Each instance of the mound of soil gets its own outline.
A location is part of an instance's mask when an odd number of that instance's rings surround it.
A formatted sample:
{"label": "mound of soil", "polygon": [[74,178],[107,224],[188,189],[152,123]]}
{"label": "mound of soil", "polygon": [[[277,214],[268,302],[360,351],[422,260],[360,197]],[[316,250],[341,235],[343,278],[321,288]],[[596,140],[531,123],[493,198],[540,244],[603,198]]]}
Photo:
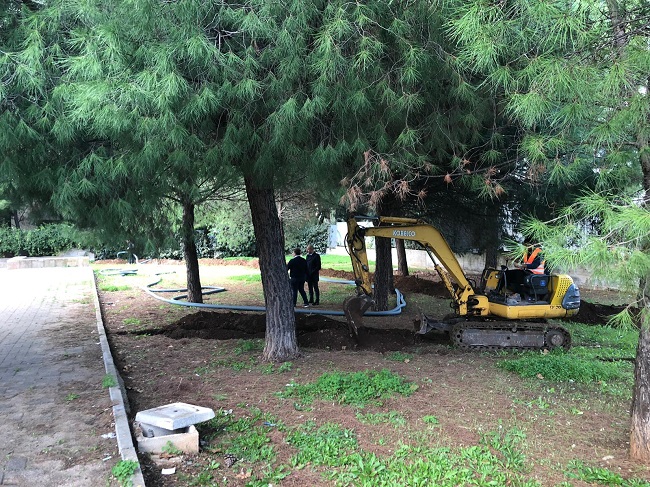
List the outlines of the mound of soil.
{"label": "mound of soil", "polygon": [[[433,276],[429,274],[425,274],[421,276],[417,275],[404,276],[394,275],[394,287],[398,289],[403,293],[418,293],[437,297],[448,298],[449,294],[443,283],[439,280],[435,280]],[[321,276],[347,280],[354,280],[354,274],[351,272],[329,269],[321,269]]]}
{"label": "mound of soil", "polygon": [[415,293],[444,298],[449,298],[449,293],[447,289],[441,281],[435,281],[427,278],[423,278],[416,276],[394,276],[394,286],[403,293]]}
{"label": "mound of soil", "polygon": [[[345,322],[320,315],[298,314],[296,318],[296,331],[299,347],[331,350],[360,349],[379,352],[403,350],[417,343],[420,347],[439,343],[445,339],[442,335],[435,340],[424,340],[409,329],[381,329],[362,327],[358,328],[358,341],[353,338]],[[179,320],[155,332],[176,340],[194,338],[220,340],[265,338],[266,315],[255,313],[221,312],[200,311],[186,316]],[[568,321],[597,325],[606,324],[610,316],[621,311],[625,307],[595,304],[583,301],[579,313]],[[437,292],[435,283],[425,284],[430,292]],[[425,280],[410,279],[404,282],[420,284]]]}
{"label": "mound of soil", "polygon": [[568,319],[568,321],[597,325],[605,325],[613,314],[614,315],[624,310],[626,306],[606,305],[592,303],[582,300],[580,304],[579,312],[574,316]]}
{"label": "mound of soil", "polygon": [[[402,329],[394,329],[384,330],[361,327],[358,331],[358,343],[351,336],[346,323],[320,315],[307,315],[301,314],[296,316],[296,330],[299,347],[333,350],[360,348],[380,352],[399,350],[415,344],[416,336],[413,331]],[[225,313],[219,312],[201,311],[186,316],[157,332],[173,339],[193,338],[222,340],[264,338],[266,315],[230,312]]]}

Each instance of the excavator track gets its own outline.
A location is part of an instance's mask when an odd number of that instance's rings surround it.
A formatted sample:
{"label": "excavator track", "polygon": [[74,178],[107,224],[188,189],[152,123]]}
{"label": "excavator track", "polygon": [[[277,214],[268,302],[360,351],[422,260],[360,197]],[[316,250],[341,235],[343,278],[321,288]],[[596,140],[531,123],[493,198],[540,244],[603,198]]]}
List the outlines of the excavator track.
{"label": "excavator track", "polygon": [[568,350],[571,346],[571,335],[563,326],[546,323],[512,322],[479,322],[463,321],[453,325],[449,332],[452,343],[461,348],[469,349],[496,350],[510,349],[537,350],[563,348]]}

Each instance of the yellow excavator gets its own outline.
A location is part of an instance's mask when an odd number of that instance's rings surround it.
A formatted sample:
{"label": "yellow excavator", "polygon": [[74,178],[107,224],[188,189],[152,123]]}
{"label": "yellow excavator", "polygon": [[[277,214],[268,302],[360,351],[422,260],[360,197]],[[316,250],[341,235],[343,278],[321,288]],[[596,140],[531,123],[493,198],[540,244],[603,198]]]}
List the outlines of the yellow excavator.
{"label": "yellow excavator", "polygon": [[[424,335],[431,333],[447,333],[454,344],[463,348],[498,349],[508,348],[527,349],[538,349],[571,348],[571,337],[567,329],[559,325],[547,323],[546,319],[565,318],[578,314],[580,303],[580,291],[570,276],[562,274],[553,275],[535,274],[519,269],[508,270],[506,266],[496,269],[484,269],[479,288],[466,276],[455,255],[439,230],[422,220],[396,217],[375,217],[375,226],[361,227],[353,216],[347,223],[346,246],[351,258],[357,290],[356,295],[346,298],[343,308],[351,334],[357,338],[363,315],[372,304],[372,285],[366,249],[365,237],[381,237],[414,241],[424,248],[433,262],[435,269],[451,296],[454,314],[439,322],[423,314],[418,333]],[[365,220],[369,217],[358,217]]]}

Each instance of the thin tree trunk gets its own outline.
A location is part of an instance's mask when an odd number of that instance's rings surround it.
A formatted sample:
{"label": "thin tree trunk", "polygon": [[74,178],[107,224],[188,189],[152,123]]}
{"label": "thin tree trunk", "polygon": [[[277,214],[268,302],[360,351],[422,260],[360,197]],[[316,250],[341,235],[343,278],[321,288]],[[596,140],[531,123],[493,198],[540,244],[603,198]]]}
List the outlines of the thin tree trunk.
{"label": "thin tree trunk", "polygon": [[640,331],[635,364],[635,378],[631,418],[630,451],[630,457],[645,463],[650,462],[650,275],[644,281],[642,308],[640,316]]}
{"label": "thin tree trunk", "polygon": [[[631,416],[630,457],[645,463],[650,463],[650,274],[641,279],[638,295],[641,312],[639,316],[640,324],[639,340],[635,364],[635,378]],[[644,208],[650,211],[650,158],[648,154],[649,142],[645,136],[639,136],[638,141],[641,156],[640,160],[643,176],[643,184],[645,192],[643,203]],[[645,253],[650,252],[650,240],[646,239],[642,249]]]}
{"label": "thin tree trunk", "polygon": [[0,227],[9,228],[11,228],[12,224],[12,213],[10,212],[2,212],[1,214],[0,212],[1,217],[0,222]]}
{"label": "thin tree trunk", "polygon": [[[645,192],[643,201],[643,205],[646,210],[650,211],[650,142],[647,136],[638,137],[637,144],[640,154],[640,162],[642,170],[643,180],[643,187]],[[648,83],[650,85],[650,79]],[[650,120],[648,120],[649,124]]]}
{"label": "thin tree trunk", "polygon": [[626,46],[627,41],[619,7],[619,0],[607,0],[606,2],[608,7],[610,19],[614,36],[613,37],[614,46],[619,49],[621,49]]}
{"label": "thin tree trunk", "polygon": [[404,240],[396,239],[395,241],[396,249],[398,264],[398,273],[402,276],[408,276],[409,274],[408,265]]}
{"label": "thin tree trunk", "polygon": [[200,279],[198,258],[194,235],[194,204],[186,202],[183,203],[182,226],[182,239],[183,251],[186,269],[188,297],[188,301],[194,303],[202,303],[202,289]]}
{"label": "thin tree trunk", "polygon": [[262,356],[263,360],[271,362],[282,362],[294,359],[300,355],[295,330],[295,317],[282,240],[281,224],[279,218],[272,188],[262,188],[255,184],[251,177],[247,176],[244,180],[259,254],[259,262],[266,309],[266,324],[265,345]]}

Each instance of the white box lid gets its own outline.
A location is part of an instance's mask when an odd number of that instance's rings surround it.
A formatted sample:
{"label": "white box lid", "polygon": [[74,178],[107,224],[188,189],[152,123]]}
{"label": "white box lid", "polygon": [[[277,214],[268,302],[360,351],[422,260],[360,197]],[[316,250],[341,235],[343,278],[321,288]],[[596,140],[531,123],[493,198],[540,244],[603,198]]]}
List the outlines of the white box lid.
{"label": "white box lid", "polygon": [[136,415],[135,420],[139,422],[148,424],[169,430],[173,430],[182,428],[214,418],[215,414],[213,410],[209,408],[178,402],[138,412]]}

